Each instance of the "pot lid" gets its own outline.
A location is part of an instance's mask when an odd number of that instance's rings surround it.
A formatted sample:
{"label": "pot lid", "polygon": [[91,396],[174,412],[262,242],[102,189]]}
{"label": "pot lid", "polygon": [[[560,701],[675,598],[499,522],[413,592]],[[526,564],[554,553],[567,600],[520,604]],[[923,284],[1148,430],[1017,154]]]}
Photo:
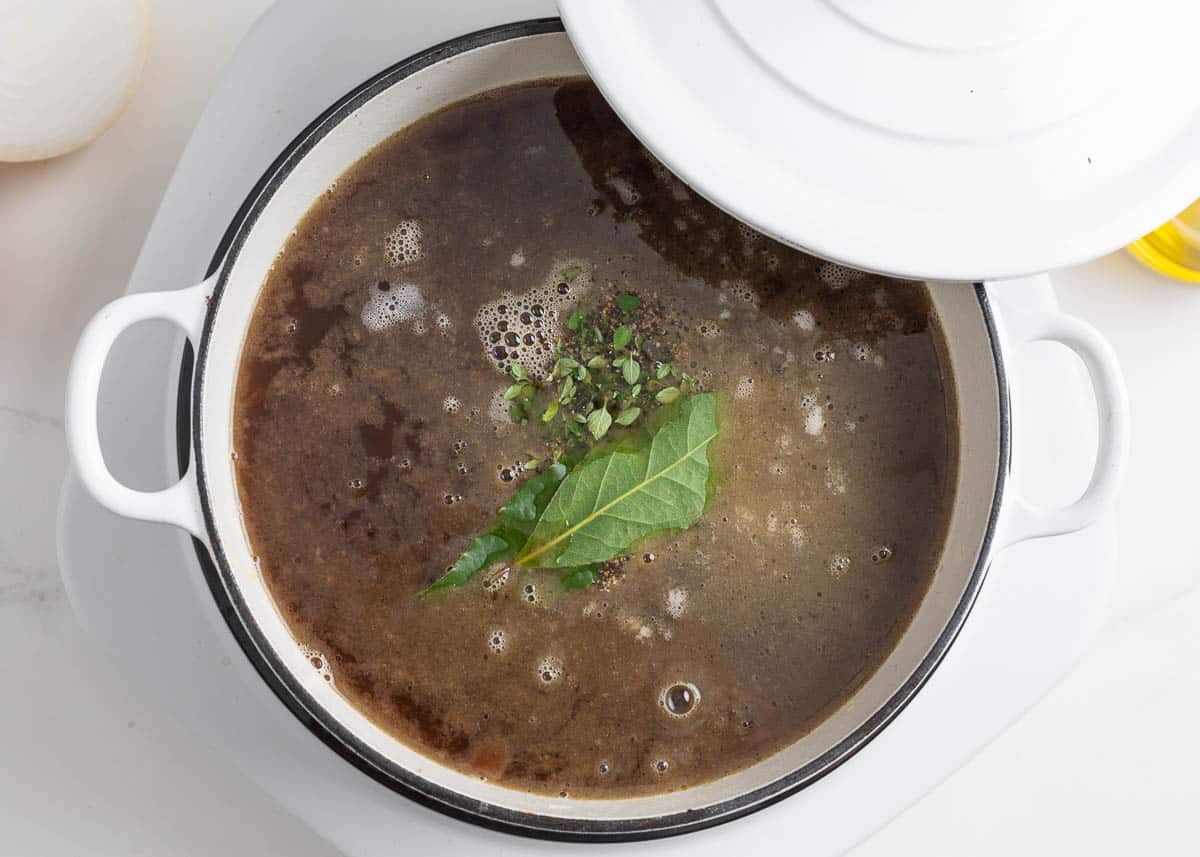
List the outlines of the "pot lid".
{"label": "pot lid", "polygon": [[1200,3],[1187,0],[708,0],[559,0],[565,26],[586,67],[616,111],[657,157],[704,196],[767,234],[820,255],[861,268],[919,278],[969,280],[1023,275],[1085,261],[1127,244],[1167,220],[1200,195],[1200,87],[1194,75],[1194,34],[1200,30]]}

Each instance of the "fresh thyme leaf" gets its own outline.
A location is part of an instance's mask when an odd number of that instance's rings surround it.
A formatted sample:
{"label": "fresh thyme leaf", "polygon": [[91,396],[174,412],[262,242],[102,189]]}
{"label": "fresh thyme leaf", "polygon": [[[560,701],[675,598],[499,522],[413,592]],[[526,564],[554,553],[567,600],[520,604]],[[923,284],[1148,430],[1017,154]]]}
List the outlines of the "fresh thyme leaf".
{"label": "fresh thyme leaf", "polygon": [[523,383],[516,383],[509,386],[505,391],[503,395],[506,400],[514,400],[524,395],[527,385]]}
{"label": "fresh thyme leaf", "polygon": [[636,360],[631,357],[622,365],[622,376],[627,384],[631,385],[637,382],[640,375],[640,366]]}
{"label": "fresh thyme leaf", "polygon": [[560,387],[558,400],[563,403],[569,402],[576,390],[576,383],[572,377],[565,378]]}
{"label": "fresh thyme leaf", "polygon": [[587,417],[581,414],[577,413],[572,418],[578,423],[583,424],[587,422]]}
{"label": "fresh thyme leaf", "polygon": [[552,400],[541,415],[541,421],[547,424],[551,422],[557,414],[560,406],[559,400]]}
{"label": "fresh thyme leaf", "polygon": [[557,377],[564,377],[568,375],[579,366],[578,362],[572,358],[563,356],[559,358],[556,362],[552,373]]}
{"label": "fresh thyme leaf", "polygon": [[598,369],[603,368],[608,365],[608,359],[600,355],[597,355],[588,360],[586,366],[591,369]]}
{"label": "fresh thyme leaf", "polygon": [[572,568],[606,561],[627,551],[638,541],[660,531],[687,529],[698,521],[705,508],[710,470],[707,450],[718,435],[716,395],[708,393],[688,397],[657,431],[636,443],[627,443],[584,460],[561,482],[517,557],[518,564],[530,567]]}
{"label": "fresh thyme leaf", "polygon": [[672,372],[673,368],[672,364],[668,363],[659,363],[656,372],[656,379],[661,380],[667,377]]}
{"label": "fresh thyme leaf", "polygon": [[620,309],[627,312],[638,309],[641,305],[641,301],[639,297],[633,294],[626,293],[621,295],[617,298],[617,304]]}
{"label": "fresh thyme leaf", "polygon": [[524,367],[514,362],[510,367],[510,371],[514,379],[518,381],[528,381],[529,377],[527,372]]}
{"label": "fresh thyme leaf", "polygon": [[607,411],[607,405],[602,405],[601,407],[594,410],[589,414],[586,421],[588,429],[594,439],[598,441],[607,433],[613,422],[611,414]]}
{"label": "fresh thyme leaf", "polygon": [[577,309],[573,310],[568,320],[568,328],[573,331],[577,332],[580,331],[583,325],[583,316]]}
{"label": "fresh thyme leaf", "polygon": [[623,367],[626,362],[629,358],[625,355],[621,355],[612,360],[611,365],[615,368],[619,368]]}
{"label": "fresh thyme leaf", "polygon": [[681,393],[677,387],[672,386],[664,388],[657,393],[655,399],[662,404],[669,404],[675,401],[680,397]]}
{"label": "fresh thyme leaf", "polygon": [[630,399],[636,399],[639,395],[643,386],[639,383],[634,385],[630,391]]}
{"label": "fresh thyme leaf", "polygon": [[452,567],[439,579],[422,591],[422,595],[463,585],[472,579],[487,567],[499,562],[512,562],[520,548],[528,539],[556,490],[568,471],[565,464],[555,463],[539,474],[527,480],[498,512],[492,529],[474,539]]}
{"label": "fresh thyme leaf", "polygon": [[564,281],[568,283],[572,281],[582,273],[584,269],[581,266],[575,265],[563,268],[559,272],[559,277]]}
{"label": "fresh thyme leaf", "polygon": [[623,426],[628,426],[637,420],[641,413],[641,408],[635,406],[622,410],[615,419],[616,423]]}
{"label": "fresh thyme leaf", "polygon": [[615,330],[613,334],[613,344],[615,348],[622,349],[629,345],[633,335],[631,328],[626,325],[622,325]]}

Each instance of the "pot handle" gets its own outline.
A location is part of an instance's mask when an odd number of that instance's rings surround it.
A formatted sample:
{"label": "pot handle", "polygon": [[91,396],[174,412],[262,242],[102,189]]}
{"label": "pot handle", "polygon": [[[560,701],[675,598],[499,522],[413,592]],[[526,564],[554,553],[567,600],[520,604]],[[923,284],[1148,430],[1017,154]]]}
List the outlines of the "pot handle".
{"label": "pot handle", "polygon": [[1099,423],[1097,455],[1088,485],[1076,501],[1060,508],[1041,508],[1018,496],[1010,506],[1002,532],[1001,545],[1006,547],[1027,540],[1076,532],[1094,523],[1111,507],[1120,486],[1128,455],[1129,441],[1129,404],[1122,373],[1112,346],[1093,326],[1077,318],[1058,312],[1025,312],[1006,309],[1004,317],[1006,334],[1014,346],[1043,341],[1057,342],[1067,347],[1080,358],[1087,370],[1095,398]]}
{"label": "pot handle", "polygon": [[65,430],[69,450],[81,482],[99,503],[117,514],[134,519],[173,524],[203,539],[205,530],[193,465],[173,486],[157,491],[141,491],[130,488],[116,479],[105,463],[99,436],[97,414],[99,390],[104,366],[114,342],[122,332],[138,322],[163,318],[181,327],[194,345],[199,342],[213,281],[209,279],[193,287],[174,291],[135,293],[119,298],[102,308],[85,327],[74,353],[67,381],[65,413]]}

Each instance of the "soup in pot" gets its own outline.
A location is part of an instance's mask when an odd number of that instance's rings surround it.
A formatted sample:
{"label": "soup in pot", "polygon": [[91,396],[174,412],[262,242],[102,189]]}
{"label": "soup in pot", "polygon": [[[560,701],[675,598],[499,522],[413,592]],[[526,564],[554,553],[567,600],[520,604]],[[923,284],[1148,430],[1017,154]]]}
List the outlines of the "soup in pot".
{"label": "soup in pot", "polygon": [[939,561],[953,499],[958,454],[954,395],[940,329],[924,285],[860,273],[804,254],[757,233],[700,198],[645,151],[587,80],[571,78],[500,89],[444,109],[383,141],[318,198],[275,261],[253,315],[242,355],[235,410],[236,471],[247,534],[273,599],[317,671],[374,723],[423,754],[460,771],[520,790],[585,798],[628,797],[683,789],[747,767],[802,737],[846,702],[883,661],[909,624]]}

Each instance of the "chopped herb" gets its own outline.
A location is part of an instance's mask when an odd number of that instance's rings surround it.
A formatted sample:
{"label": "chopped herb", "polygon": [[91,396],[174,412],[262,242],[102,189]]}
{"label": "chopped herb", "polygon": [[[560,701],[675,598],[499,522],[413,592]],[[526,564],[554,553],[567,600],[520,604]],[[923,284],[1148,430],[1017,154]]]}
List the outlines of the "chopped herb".
{"label": "chopped herb", "polygon": [[573,310],[568,320],[568,328],[573,331],[577,332],[581,330],[583,323],[583,317],[577,309]]}
{"label": "chopped herb", "polygon": [[557,414],[561,405],[558,400],[552,400],[541,415],[542,423],[547,424],[551,422]]}
{"label": "chopped herb", "polygon": [[586,366],[591,369],[598,369],[606,367],[608,365],[608,361],[604,356],[597,355],[588,360]]}
{"label": "chopped herb", "polygon": [[639,407],[634,406],[621,411],[615,419],[616,423],[623,426],[628,426],[635,422],[640,415],[641,411]]}
{"label": "chopped herb", "polygon": [[661,363],[657,364],[656,377],[659,380],[666,378],[674,369],[673,365],[669,363]]}
{"label": "chopped herb", "polygon": [[632,331],[628,325],[622,325],[615,330],[613,334],[613,344],[615,348],[622,349],[626,347],[632,339]]}
{"label": "chopped herb", "polygon": [[629,312],[638,309],[641,305],[641,301],[639,297],[633,294],[626,293],[621,295],[617,298],[617,305],[623,311]]}
{"label": "chopped herb", "polygon": [[611,414],[607,411],[607,405],[602,405],[601,407],[594,410],[587,416],[586,423],[589,431],[595,440],[599,440],[607,434],[613,422]]}
{"label": "chopped herb", "polygon": [[631,357],[624,364],[621,368],[622,372],[622,376],[626,383],[631,385],[636,383],[640,375],[640,366],[636,360]]}
{"label": "chopped herb", "polygon": [[528,381],[529,377],[527,372],[523,366],[514,362],[510,367],[510,371],[513,378],[518,381]]}
{"label": "chopped herb", "polygon": [[662,404],[669,404],[677,400],[681,394],[680,390],[676,387],[667,387],[659,391],[655,396],[656,400]]}

